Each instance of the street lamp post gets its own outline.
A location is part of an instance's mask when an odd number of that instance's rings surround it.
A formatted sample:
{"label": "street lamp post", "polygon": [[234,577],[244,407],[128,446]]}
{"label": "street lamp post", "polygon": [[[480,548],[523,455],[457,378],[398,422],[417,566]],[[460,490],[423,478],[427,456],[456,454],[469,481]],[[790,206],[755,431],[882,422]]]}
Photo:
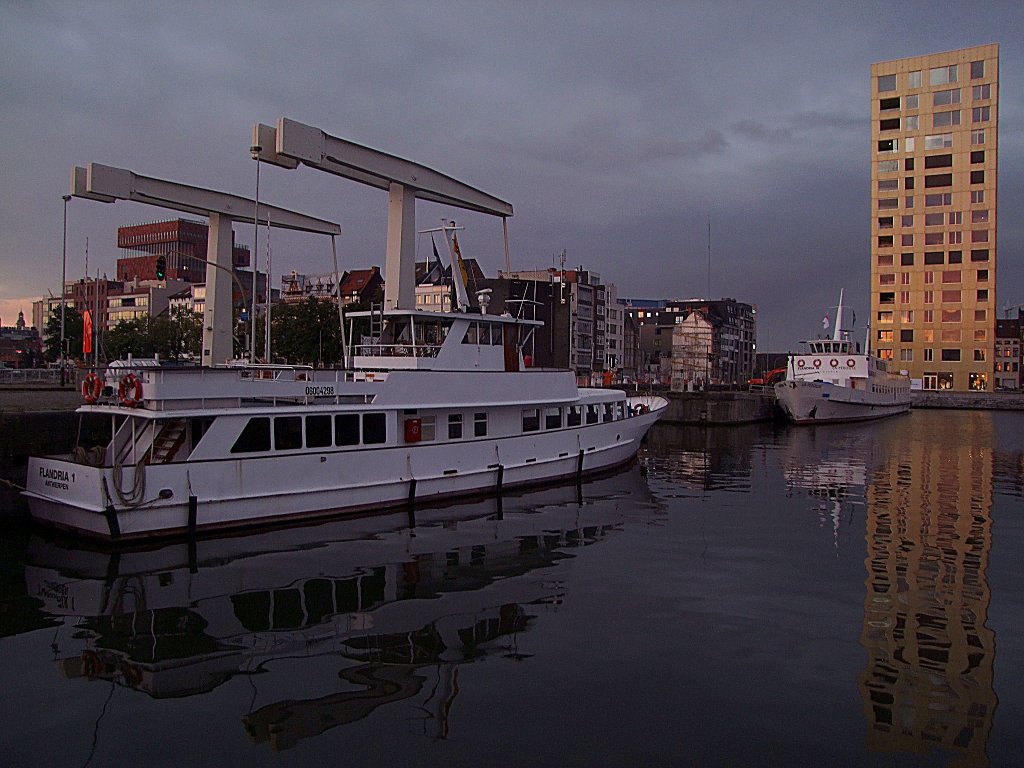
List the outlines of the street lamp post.
{"label": "street lamp post", "polygon": [[71,200],[71,195],[62,195],[63,204],[62,272],[61,293],[60,351],[60,383],[62,387],[66,385],[65,331],[65,315],[66,253],[67,231],[67,203]]}
{"label": "street lamp post", "polygon": [[[233,267],[230,268],[223,265],[212,262],[196,255],[174,250],[170,250],[166,252],[168,257],[173,255],[179,257],[184,256],[188,259],[193,259],[202,263],[207,266],[212,266],[228,273],[239,291],[241,305],[243,309],[247,306],[244,291],[244,287],[235,272]],[[188,265],[187,260],[183,270],[188,271]],[[255,295],[255,285],[253,285],[253,295]]]}

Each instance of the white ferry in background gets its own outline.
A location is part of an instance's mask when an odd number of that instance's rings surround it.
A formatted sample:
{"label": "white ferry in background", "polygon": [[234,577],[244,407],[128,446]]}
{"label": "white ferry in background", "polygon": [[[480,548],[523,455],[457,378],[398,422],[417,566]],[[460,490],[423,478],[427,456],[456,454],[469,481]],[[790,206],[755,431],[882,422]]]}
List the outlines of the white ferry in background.
{"label": "white ferry in background", "polygon": [[[33,519],[93,537],[123,539],[183,534],[283,522],[405,505],[463,495],[499,493],[504,489],[583,477],[633,460],[642,439],[669,404],[661,397],[629,396],[617,389],[578,388],[573,371],[528,367],[525,352],[540,321],[486,312],[486,294],[471,311],[457,264],[452,263],[459,311],[443,313],[396,307],[349,316],[369,319],[370,330],[351,351],[344,370],[317,370],[301,366],[140,367],[121,370],[117,387],[93,373],[84,384],[80,413],[104,416],[111,430],[105,447],[65,455],[30,458],[26,494]],[[391,157],[408,178],[437,173]]]}
{"label": "white ferry in background", "polygon": [[774,390],[779,405],[790,420],[798,424],[856,421],[875,419],[907,412],[911,404],[911,382],[908,376],[888,371],[886,362],[870,355],[869,336],[863,352],[849,337],[849,332],[842,328],[842,296],[841,292],[833,338],[817,339],[803,342],[805,352],[789,356],[786,379],[775,384]]}

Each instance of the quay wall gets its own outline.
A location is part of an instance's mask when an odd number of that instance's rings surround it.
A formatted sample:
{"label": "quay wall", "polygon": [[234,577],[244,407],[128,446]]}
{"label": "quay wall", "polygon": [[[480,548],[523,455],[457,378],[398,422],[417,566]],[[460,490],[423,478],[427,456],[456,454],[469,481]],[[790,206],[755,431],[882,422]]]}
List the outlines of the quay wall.
{"label": "quay wall", "polygon": [[912,408],[954,409],[961,410],[1024,410],[1024,393],[1014,392],[959,392],[931,390],[927,391],[912,391]]}
{"label": "quay wall", "polygon": [[711,391],[709,392],[668,392],[658,393],[669,400],[669,407],[662,421],[669,423],[693,425],[725,425],[744,424],[770,420],[774,417],[775,403],[773,395],[763,392]]}

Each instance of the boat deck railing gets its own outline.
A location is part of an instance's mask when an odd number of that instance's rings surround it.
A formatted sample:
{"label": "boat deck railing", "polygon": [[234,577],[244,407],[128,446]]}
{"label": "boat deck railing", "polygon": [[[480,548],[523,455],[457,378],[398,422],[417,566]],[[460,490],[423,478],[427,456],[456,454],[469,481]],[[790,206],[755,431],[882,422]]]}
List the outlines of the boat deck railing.
{"label": "boat deck railing", "polygon": [[375,343],[373,344],[361,344],[353,347],[353,356],[374,357],[414,357],[433,358],[437,356],[441,348],[440,344],[433,345],[427,344],[391,344]]}

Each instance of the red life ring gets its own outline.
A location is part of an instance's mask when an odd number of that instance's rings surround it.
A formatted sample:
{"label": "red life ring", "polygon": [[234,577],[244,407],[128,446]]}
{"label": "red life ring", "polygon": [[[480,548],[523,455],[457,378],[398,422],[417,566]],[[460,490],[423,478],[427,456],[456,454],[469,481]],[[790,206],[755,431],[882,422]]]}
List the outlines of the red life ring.
{"label": "red life ring", "polygon": [[86,375],[82,382],[81,391],[83,398],[87,404],[95,404],[98,400],[102,390],[103,381],[95,372],[91,372]]}
{"label": "red life ring", "polygon": [[130,373],[122,378],[119,383],[119,397],[123,405],[127,407],[136,407],[143,398],[143,389],[142,382],[134,374]]}
{"label": "red life ring", "polygon": [[806,362],[802,359],[800,360],[799,360],[797,364],[799,368],[804,368],[806,364]]}
{"label": "red life ring", "polygon": [[821,360],[819,359],[815,359],[813,363],[814,368],[820,368],[821,366]]}
{"label": "red life ring", "polygon": [[831,359],[830,362],[830,367],[835,368],[837,368],[840,362],[836,359]]}
{"label": "red life ring", "polygon": [[846,361],[847,367],[851,368],[855,367],[855,360],[851,358]]}

